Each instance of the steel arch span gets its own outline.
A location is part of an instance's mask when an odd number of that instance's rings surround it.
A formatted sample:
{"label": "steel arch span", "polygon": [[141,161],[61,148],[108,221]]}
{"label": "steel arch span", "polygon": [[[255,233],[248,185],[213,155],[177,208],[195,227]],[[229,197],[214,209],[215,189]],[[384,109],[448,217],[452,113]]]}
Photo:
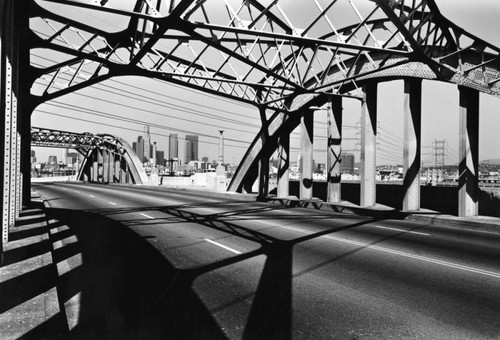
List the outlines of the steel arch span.
{"label": "steel arch span", "polygon": [[[48,49],[65,56],[62,60],[43,67],[34,64],[37,87],[34,103],[40,103],[118,75],[140,75],[155,78],[249,103],[274,113],[270,119],[263,118],[261,131],[249,148],[228,190],[240,191],[256,179],[259,161],[277,148],[277,137],[283,129],[275,127],[313,103],[320,104],[333,94],[361,98],[361,88],[367,80],[401,79],[411,77],[444,81],[471,88],[500,97],[500,49],[470,34],[442,16],[434,0],[419,0],[332,1],[324,5],[315,0],[291,4],[284,1],[174,1],[149,0],[127,1],[78,1],[46,0],[31,5],[32,37],[31,49]],[[110,16],[125,18],[122,30],[112,31],[105,27],[90,27],[74,18],[61,16],[56,9],[41,8],[48,3],[79,7],[104,12]]]}
{"label": "steel arch span", "polygon": [[145,184],[149,183],[147,175],[139,159],[128,143],[121,138],[110,135],[96,135],[89,133],[78,133],[56,130],[52,130],[33,127],[31,131],[31,144],[34,146],[46,147],[69,148],[74,149],[84,156],[84,160],[77,176],[77,180],[102,183],[112,183]]}
{"label": "steel arch span", "polygon": [[[464,96],[471,97],[462,103],[467,117],[474,117],[475,95],[478,91],[500,97],[500,49],[469,33],[444,17],[434,0],[334,0],[323,2],[316,0],[292,1],[280,0],[0,0],[1,104],[5,133],[1,140],[5,167],[0,171],[4,184],[2,198],[4,226],[12,224],[20,204],[19,179],[24,172],[23,191],[29,200],[29,174],[30,114],[40,104],[99,83],[109,78],[128,75],[150,77],[254,105],[261,111],[262,129],[248,150],[229,188],[233,191],[240,191],[255,179],[258,173],[265,173],[265,161],[284,138],[299,122],[312,105],[319,105],[329,98],[341,96],[366,99],[363,88],[369,84],[390,79],[428,79],[458,84]],[[80,16],[84,11],[86,15],[101,16],[99,20],[89,21]],[[473,191],[467,184],[467,192]]]}

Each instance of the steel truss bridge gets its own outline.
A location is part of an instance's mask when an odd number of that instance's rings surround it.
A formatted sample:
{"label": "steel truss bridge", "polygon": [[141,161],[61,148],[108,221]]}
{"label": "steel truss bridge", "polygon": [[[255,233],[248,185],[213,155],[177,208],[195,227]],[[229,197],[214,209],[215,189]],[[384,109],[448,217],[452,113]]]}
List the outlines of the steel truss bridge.
{"label": "steel truss bridge", "polygon": [[[259,180],[259,195],[267,196],[269,157],[277,150],[279,155],[278,196],[288,197],[288,174],[291,131],[301,125],[301,151],[303,165],[299,199],[312,199],[313,114],[316,108],[328,104],[328,201],[337,202],[340,198],[340,174],[342,101],[351,98],[361,101],[361,206],[375,205],[375,180],[377,83],[394,79],[404,79],[405,85],[404,186],[403,209],[418,210],[420,206],[419,178],[421,146],[421,83],[423,79],[455,83],[459,89],[460,147],[459,216],[472,216],[478,213],[478,120],[479,92],[500,97],[500,49],[472,35],[444,17],[433,0],[305,0],[301,1],[253,0],[0,0],[1,30],[1,80],[0,101],[4,131],[1,139],[2,175],[2,234],[5,241],[23,202],[29,201],[30,146],[32,137],[30,115],[38,105],[114,77],[128,75],[150,77],[254,105],[260,112],[261,128],[242,160],[228,191],[249,191],[255,180]],[[123,29],[117,31],[102,21],[102,25],[88,24],[78,15],[83,9],[124,23]],[[30,56],[34,51],[52,61],[44,66],[34,64]],[[107,143],[116,155],[121,153],[113,143]],[[115,180],[115,176],[108,176],[107,180]]]}
{"label": "steel truss bridge", "polygon": [[31,131],[31,145],[34,146],[60,148],[70,148],[74,149],[84,156],[84,160],[77,175],[77,180],[104,183],[110,183],[144,184],[148,183],[147,175],[140,160],[127,142],[120,138],[115,136],[102,134],[96,135],[89,133],[78,133],[63,131],[45,129],[33,127]]}

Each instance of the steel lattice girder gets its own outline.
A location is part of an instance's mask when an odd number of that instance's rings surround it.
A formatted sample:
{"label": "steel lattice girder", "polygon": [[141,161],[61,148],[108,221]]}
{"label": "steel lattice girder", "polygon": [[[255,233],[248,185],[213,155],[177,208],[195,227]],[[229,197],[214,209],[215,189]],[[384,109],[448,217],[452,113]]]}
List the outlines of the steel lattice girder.
{"label": "steel lattice girder", "polygon": [[[40,4],[54,3],[87,8],[105,13],[110,18],[126,18],[121,31],[112,32],[106,24],[96,27],[47,11],[34,2],[31,9],[32,50],[42,48],[58,53],[57,61],[39,51],[35,82],[39,88],[39,103],[118,75],[141,75],[160,79],[254,104],[289,111],[293,99],[306,93],[355,94],[359,82],[372,77],[420,77],[443,80],[469,86],[500,97],[500,50],[461,29],[442,16],[433,0],[376,0],[372,1],[334,0],[323,6],[316,0],[298,2],[242,0],[187,0],[89,1],[43,0]],[[416,73],[415,69],[425,70],[424,74]]]}
{"label": "steel lattice girder", "polygon": [[112,136],[100,135],[96,135],[89,133],[76,133],[64,131],[45,129],[34,127],[32,127],[31,136],[31,142],[32,146],[67,148],[73,148],[85,156],[87,156],[89,150],[99,147],[109,146],[111,145],[118,151],[125,152],[119,140]]}
{"label": "steel lattice girder", "polygon": [[120,155],[122,159],[126,161],[128,171],[130,171],[130,175],[133,179],[134,183],[143,184],[148,182],[147,175],[139,159],[128,143],[120,138],[110,135],[96,135],[89,133],[78,133],[56,130],[45,129],[33,127],[31,133],[31,142],[32,146],[66,148],[72,148],[76,150],[84,156],[85,160],[81,168],[85,168],[87,160],[98,150],[105,150],[114,154]]}

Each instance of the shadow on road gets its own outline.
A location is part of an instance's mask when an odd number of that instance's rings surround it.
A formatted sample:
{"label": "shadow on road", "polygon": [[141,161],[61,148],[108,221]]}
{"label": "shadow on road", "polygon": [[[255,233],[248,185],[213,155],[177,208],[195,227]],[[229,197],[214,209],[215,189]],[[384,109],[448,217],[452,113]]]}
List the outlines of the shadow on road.
{"label": "shadow on road", "polygon": [[[318,232],[290,240],[281,240],[238,224],[242,214],[258,214],[265,211],[283,209],[275,206],[248,207],[248,202],[232,202],[234,209],[220,214],[201,215],[188,210],[194,207],[205,207],[199,204],[191,205],[143,208],[143,211],[158,210],[168,214],[177,220],[189,221],[257,242],[262,245],[259,249],[195,268],[177,269],[143,237],[120,223],[107,216],[123,211],[119,209],[85,211],[47,208],[48,230],[66,226],[56,233],[50,233],[50,243],[54,244],[75,236],[77,241],[51,250],[56,266],[44,269],[44,273],[35,272],[19,281],[10,283],[39,291],[51,287],[57,287],[60,312],[54,318],[32,330],[25,338],[52,338],[56,334],[66,339],[227,339],[226,334],[193,288],[194,280],[205,273],[264,254],[266,261],[255,293],[248,296],[252,302],[242,337],[246,339],[290,339],[292,332],[292,252],[295,244],[338,231],[352,228],[375,221],[371,219],[352,221],[345,219],[344,226],[330,227]],[[76,321],[72,321],[71,302],[77,296],[79,301]],[[33,253],[41,253],[41,244],[27,250]],[[82,261],[71,267],[71,261],[80,255]],[[10,262],[19,260],[19,254],[12,252]],[[333,217],[319,214],[310,218],[325,219]],[[61,272],[62,264],[67,262],[70,266]],[[288,213],[275,218],[291,218]],[[43,282],[42,288],[32,282]]]}

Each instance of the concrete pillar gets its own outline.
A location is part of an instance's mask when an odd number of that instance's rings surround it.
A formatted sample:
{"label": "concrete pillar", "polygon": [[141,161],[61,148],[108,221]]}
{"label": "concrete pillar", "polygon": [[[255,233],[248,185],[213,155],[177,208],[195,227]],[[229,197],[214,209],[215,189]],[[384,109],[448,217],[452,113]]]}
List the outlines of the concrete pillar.
{"label": "concrete pillar", "polygon": [[458,193],[459,199],[458,215],[461,217],[474,216],[478,216],[478,155],[479,133],[479,91],[465,87],[459,86],[459,100],[460,104],[459,113],[459,183]]}
{"label": "concrete pillar", "polygon": [[376,202],[376,148],[377,126],[377,83],[370,82],[363,86],[364,97],[362,102],[361,123],[361,166],[360,173],[361,177],[360,190],[360,206],[373,206]]}
{"label": "concrete pillar", "polygon": [[420,209],[420,178],[421,156],[421,109],[422,81],[419,79],[406,79],[404,83],[404,123],[403,164],[404,170],[403,191],[404,193],[402,211],[414,211]]}
{"label": "concrete pillar", "polygon": [[306,108],[302,113],[301,121],[300,125],[301,129],[301,158],[302,162],[300,188],[300,200],[310,200],[313,196],[313,139],[314,117],[314,111]]}
{"label": "concrete pillar", "polygon": [[338,203],[341,201],[341,153],[342,131],[342,97],[338,96],[333,96],[331,102],[331,106],[329,110],[327,110],[327,134],[328,132],[327,141],[327,202]]}
{"label": "concrete pillar", "polygon": [[277,191],[277,197],[289,197],[289,178],[290,156],[290,136],[288,131],[282,131],[279,137],[278,142],[278,171],[277,178],[278,176]]}

